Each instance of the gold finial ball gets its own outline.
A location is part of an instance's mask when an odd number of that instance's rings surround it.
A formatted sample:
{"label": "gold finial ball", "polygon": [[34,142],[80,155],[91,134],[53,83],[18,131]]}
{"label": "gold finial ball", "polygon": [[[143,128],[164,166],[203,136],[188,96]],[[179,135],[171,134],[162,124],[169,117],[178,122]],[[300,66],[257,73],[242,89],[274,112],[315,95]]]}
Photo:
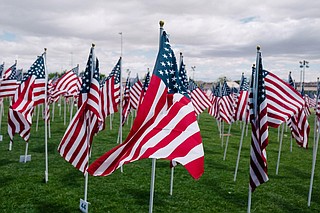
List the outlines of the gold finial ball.
{"label": "gold finial ball", "polygon": [[92,47],[95,47],[95,45],[96,44],[92,43]]}
{"label": "gold finial ball", "polygon": [[161,20],[159,23],[160,27],[162,28],[164,25],[164,21]]}
{"label": "gold finial ball", "polygon": [[258,44],[257,46],[257,50],[259,51],[260,50],[260,46]]}

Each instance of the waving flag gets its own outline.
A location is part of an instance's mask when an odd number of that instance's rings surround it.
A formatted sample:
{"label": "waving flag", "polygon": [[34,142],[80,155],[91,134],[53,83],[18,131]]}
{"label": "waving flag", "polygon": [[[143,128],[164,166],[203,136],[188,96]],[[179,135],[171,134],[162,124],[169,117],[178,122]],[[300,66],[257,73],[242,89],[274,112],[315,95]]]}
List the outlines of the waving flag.
{"label": "waving flag", "polygon": [[140,95],[138,108],[139,110],[139,107],[141,104],[143,100],[149,85],[150,81],[150,72],[148,71],[146,76],[144,80],[144,84],[143,84],[141,93]]}
{"label": "waving flag", "polygon": [[132,87],[130,89],[130,105],[132,109],[136,110],[138,107],[140,99],[140,97],[142,90],[142,84],[140,80],[139,79],[138,74],[134,82],[133,83]]}
{"label": "waving flag", "polygon": [[124,94],[123,99],[122,105],[123,103],[122,114],[122,125],[124,125],[129,115],[131,109],[130,100],[130,84],[129,77],[128,75],[126,82]]}
{"label": "waving flag", "polygon": [[250,188],[252,192],[260,185],[267,181],[268,181],[267,166],[267,157],[266,148],[268,144],[268,118],[267,107],[268,105],[266,97],[265,79],[266,73],[262,68],[262,63],[261,54],[258,50],[257,57],[257,69],[255,74],[254,72],[254,68],[252,74],[250,100],[250,120],[252,129],[251,140],[250,165]]}
{"label": "waving flag", "polygon": [[249,92],[249,85],[246,77],[243,76],[243,73],[242,76],[240,85],[240,89],[235,105],[234,121],[235,120],[243,121],[247,123],[249,120],[249,98],[248,100]]}
{"label": "waving flag", "polygon": [[82,78],[82,83],[79,98],[79,109],[73,118],[68,127],[58,147],[58,151],[63,158],[74,166],[82,172],[85,173],[88,166],[89,152],[94,134],[98,132],[99,128],[99,122],[102,122],[101,115],[99,105],[100,100],[99,95],[99,66],[98,61],[95,57],[94,52],[94,44],[91,49],[86,68]]}
{"label": "waving flag", "polygon": [[194,107],[196,115],[198,115],[200,114],[211,105],[210,101],[206,95],[197,85],[194,81],[190,79],[189,82],[189,89],[191,97],[192,104]]}
{"label": "waving flag", "polygon": [[0,98],[12,96],[14,95],[16,90],[19,86],[19,82],[17,81],[16,74],[16,69],[13,69],[11,73],[7,78],[0,80]]}
{"label": "waving flag", "polygon": [[16,67],[17,61],[15,61],[15,63],[4,72],[2,77],[3,79],[7,79],[11,74],[12,72],[16,72]]}
{"label": "waving flag", "polygon": [[132,128],[125,142],[114,148],[102,156],[90,165],[88,172],[95,176],[105,176],[110,174],[123,165],[138,160],[146,158],[151,158],[173,160],[183,165],[189,172],[193,178],[198,178],[202,175],[204,168],[204,155],[201,136],[199,128],[191,101],[179,78],[175,56],[168,39],[166,32],[162,31],[160,39],[160,47],[158,55],[151,80],[143,101],[139,109],[135,120]]}
{"label": "waving flag", "polygon": [[2,79],[2,75],[4,68],[4,61],[0,66],[0,76]]}
{"label": "waving flag", "polygon": [[231,96],[230,89],[225,80],[222,87],[221,98],[219,104],[219,112],[220,116],[226,123],[230,124],[234,121],[233,119],[234,109],[233,100]]}
{"label": "waving flag", "polygon": [[100,90],[101,104],[102,115],[105,119],[105,117],[118,111],[117,106],[120,100],[120,74],[121,56],[120,58],[110,74],[109,75],[103,82],[103,86]]}
{"label": "waving flag", "polygon": [[53,87],[50,97],[50,99],[54,102],[58,101],[60,96],[62,95],[65,96],[74,96],[78,95],[80,89],[81,83],[80,79],[79,78],[76,73],[78,72],[78,66],[63,74],[59,79],[58,79]]}
{"label": "waving flag", "polygon": [[288,84],[294,88],[295,88],[295,84],[293,80],[291,75],[291,71],[290,70],[288,80]]}
{"label": "waving flag", "polygon": [[22,81],[18,88],[17,88],[13,97],[12,102],[9,108],[8,117],[8,133],[11,141],[13,141],[13,137],[15,133],[19,133],[22,138],[26,141],[28,141],[30,134],[30,130],[32,122],[32,113],[35,106],[45,102],[45,83],[45,53],[39,56],[24,76]]}

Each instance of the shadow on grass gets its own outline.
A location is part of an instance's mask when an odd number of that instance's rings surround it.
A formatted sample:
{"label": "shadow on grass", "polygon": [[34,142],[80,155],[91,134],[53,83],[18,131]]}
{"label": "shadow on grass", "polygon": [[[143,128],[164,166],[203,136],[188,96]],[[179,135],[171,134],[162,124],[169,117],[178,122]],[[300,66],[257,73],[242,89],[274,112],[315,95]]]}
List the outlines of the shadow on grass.
{"label": "shadow on grass", "polygon": [[[30,152],[40,153],[44,153],[44,149],[45,151],[44,143],[43,145],[34,147],[31,150],[30,148]],[[52,153],[56,152],[57,148],[57,145],[56,144],[48,143],[48,153]]]}
{"label": "shadow on grass", "polygon": [[15,163],[17,162],[12,160],[6,159],[1,159],[0,162],[0,167],[3,166],[9,165],[10,164]]}
{"label": "shadow on grass", "polygon": [[81,175],[83,178],[83,175],[79,173],[80,172],[75,169],[71,169],[73,170],[68,170],[62,175],[61,176],[61,185],[65,186],[66,188],[70,188],[79,187],[83,186],[84,181],[84,177],[83,179],[81,179]]}
{"label": "shadow on grass", "polygon": [[37,203],[37,212],[42,213],[42,212],[51,213],[63,213],[80,212],[79,209],[74,208],[72,209],[68,209],[62,205],[48,201],[49,202],[41,202]]}

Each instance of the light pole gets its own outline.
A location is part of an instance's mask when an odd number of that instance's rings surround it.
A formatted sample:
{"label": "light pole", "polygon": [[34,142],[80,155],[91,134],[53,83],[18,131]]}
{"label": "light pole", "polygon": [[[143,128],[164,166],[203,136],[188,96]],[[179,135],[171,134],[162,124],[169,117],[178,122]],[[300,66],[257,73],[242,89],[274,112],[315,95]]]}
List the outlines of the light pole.
{"label": "light pole", "polygon": [[[300,77],[300,88],[302,93],[302,89],[304,89],[305,72],[305,69],[308,68],[309,68],[309,62],[305,60],[301,61],[299,61],[301,70]],[[301,80],[302,77],[302,82]]]}
{"label": "light pole", "polygon": [[195,80],[194,75],[196,66],[191,66],[191,68],[193,71],[193,80]]}

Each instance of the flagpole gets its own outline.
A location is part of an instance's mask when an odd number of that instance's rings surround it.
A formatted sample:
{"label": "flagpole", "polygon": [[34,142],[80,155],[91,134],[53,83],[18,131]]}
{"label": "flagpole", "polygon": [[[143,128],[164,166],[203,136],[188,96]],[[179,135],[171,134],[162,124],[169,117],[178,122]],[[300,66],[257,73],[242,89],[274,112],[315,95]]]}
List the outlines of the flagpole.
{"label": "flagpole", "polygon": [[66,124],[66,97],[64,97],[64,127]]}
{"label": "flagpole", "polygon": [[236,181],[236,178],[239,164],[241,151],[242,147],[243,140],[244,136],[244,132],[246,125],[246,124],[245,122],[242,126],[242,131],[241,138],[240,140],[238,153],[236,165],[234,176],[234,181]]}
{"label": "flagpole", "polygon": [[[312,168],[310,181],[310,185],[308,199],[308,207],[310,207],[311,202],[312,190],[313,186],[314,176],[316,161],[318,146],[319,139],[320,135],[320,121],[318,121],[318,131],[316,139],[314,142],[313,155]],[[317,94],[316,105],[316,109],[317,107],[319,96],[319,94]],[[317,87],[319,84],[319,78],[317,78]],[[315,130],[314,130],[316,133],[316,126],[315,124]],[[315,120],[317,120],[317,116],[316,115]],[[317,92],[319,92],[318,90]]]}
{"label": "flagpole", "polygon": [[37,105],[37,115],[36,128],[36,133],[38,130],[39,119],[40,111],[40,105]]}
{"label": "flagpole", "polygon": [[[121,31],[120,34],[120,49],[121,47],[120,54],[120,59],[121,57],[120,66],[120,108],[119,113],[120,113],[119,133],[119,143],[122,144],[122,119],[123,121],[122,114],[122,110],[123,112],[122,106],[123,102],[122,98],[123,93],[122,82],[122,63],[123,47],[123,35]],[[122,174],[123,172],[123,167],[121,166],[120,170]]]}
{"label": "flagpole", "polygon": [[223,160],[225,161],[226,157],[227,150],[229,138],[230,133],[232,125],[232,122],[229,126],[228,132],[227,135],[228,133],[227,138],[225,148]]}
{"label": "flagpole", "polygon": [[280,162],[280,157],[281,153],[282,145],[284,130],[284,123],[280,126],[279,125],[279,129],[281,127],[282,128],[281,131],[281,135],[279,144],[278,157],[276,168],[276,175],[278,175],[279,166]]}
{"label": "flagpole", "polygon": [[[253,118],[255,123],[256,123],[257,111],[258,111],[257,104],[258,83],[258,75],[260,64],[260,46],[257,46],[257,50],[256,65],[256,70],[253,77],[254,77],[253,82],[253,92],[252,90],[253,96]],[[248,200],[248,204],[247,211],[249,213],[251,212],[251,197],[252,193],[250,183],[249,184]],[[253,153],[253,149],[251,145],[250,150],[250,156],[252,151]],[[250,168],[250,166],[248,167]],[[250,169],[248,170],[250,171]]]}
{"label": "flagpole", "polygon": [[[45,183],[49,182],[48,181],[48,152],[47,135],[47,130],[48,126],[47,121],[47,113],[45,113]],[[48,74],[46,64],[46,53],[47,49],[45,48],[44,58],[45,74],[45,108],[46,110],[48,106],[47,97],[47,92],[48,78]]]}

